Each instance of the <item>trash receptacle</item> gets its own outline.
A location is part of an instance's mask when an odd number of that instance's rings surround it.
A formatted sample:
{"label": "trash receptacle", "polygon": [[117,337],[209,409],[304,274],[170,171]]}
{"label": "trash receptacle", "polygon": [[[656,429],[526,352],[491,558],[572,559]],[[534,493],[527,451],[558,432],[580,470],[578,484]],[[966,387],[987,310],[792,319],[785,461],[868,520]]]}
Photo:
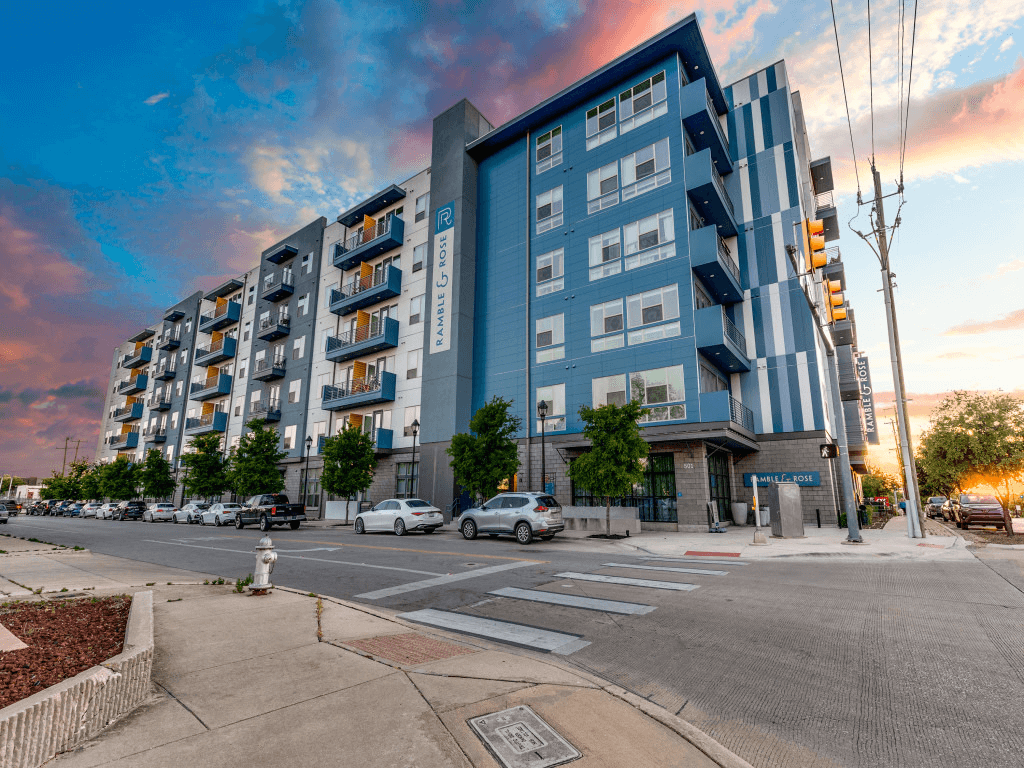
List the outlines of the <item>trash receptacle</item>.
{"label": "trash receptacle", "polygon": [[804,527],[800,488],[796,483],[783,482],[771,484],[765,493],[766,506],[770,508],[772,536],[782,538],[804,538]]}

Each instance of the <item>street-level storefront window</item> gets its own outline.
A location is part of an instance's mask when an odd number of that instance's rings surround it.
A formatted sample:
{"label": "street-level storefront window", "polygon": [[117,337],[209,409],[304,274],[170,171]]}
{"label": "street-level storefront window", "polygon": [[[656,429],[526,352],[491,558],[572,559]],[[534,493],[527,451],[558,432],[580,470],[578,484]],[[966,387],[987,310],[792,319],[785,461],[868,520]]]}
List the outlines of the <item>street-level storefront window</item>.
{"label": "street-level storefront window", "polygon": [[396,470],[396,498],[414,498],[418,484],[418,475],[419,461],[414,464],[410,462],[401,462],[397,464]]}
{"label": "street-level storefront window", "polygon": [[308,509],[313,509],[320,508],[320,472],[317,470],[310,470],[305,480],[305,488],[302,501]]}
{"label": "street-level storefront window", "polygon": [[[674,462],[672,453],[664,454],[651,454],[644,460],[645,468],[643,481],[633,487],[632,495],[612,500],[612,506],[633,507],[638,508],[641,522],[678,522]],[[587,491],[572,483],[572,505],[603,507],[605,503],[603,498],[593,496]]]}

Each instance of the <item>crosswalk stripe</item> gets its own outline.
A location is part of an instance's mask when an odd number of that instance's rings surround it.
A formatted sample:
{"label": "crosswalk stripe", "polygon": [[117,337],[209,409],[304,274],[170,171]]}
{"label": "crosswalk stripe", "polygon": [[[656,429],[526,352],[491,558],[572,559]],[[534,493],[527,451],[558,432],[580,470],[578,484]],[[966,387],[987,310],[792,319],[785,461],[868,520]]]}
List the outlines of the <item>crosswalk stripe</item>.
{"label": "crosswalk stripe", "polygon": [[601,567],[627,568],[631,569],[660,571],[704,575],[713,575],[718,576],[727,575],[729,571],[688,568],[682,568],[666,566],[656,566],[634,565],[618,563],[606,563]]}
{"label": "crosswalk stripe", "polygon": [[481,568],[477,568],[467,571],[399,585],[357,595],[355,597],[361,599],[375,600],[409,592],[440,586],[459,581],[490,575],[507,570],[536,565],[538,561],[523,561]]}
{"label": "crosswalk stripe", "polygon": [[562,655],[568,655],[590,644],[579,636],[547,630],[529,626],[453,612],[441,611],[433,609],[423,609],[417,611],[399,614],[398,618],[453,631]]}
{"label": "crosswalk stripe", "polygon": [[671,562],[687,564],[707,564],[737,566],[745,566],[751,564],[747,561],[718,560],[706,559],[682,558],[658,557],[642,557],[641,559],[645,561],[662,562]]}
{"label": "crosswalk stripe", "polygon": [[629,615],[642,615],[655,610],[655,606],[619,601],[609,600],[557,593],[540,590],[529,590],[509,587],[489,592],[487,594],[510,598],[604,612]]}
{"label": "crosswalk stripe", "polygon": [[556,574],[556,578],[567,578],[575,580],[643,587],[679,591],[691,591],[697,589],[699,585],[692,584],[610,576],[570,572]]}

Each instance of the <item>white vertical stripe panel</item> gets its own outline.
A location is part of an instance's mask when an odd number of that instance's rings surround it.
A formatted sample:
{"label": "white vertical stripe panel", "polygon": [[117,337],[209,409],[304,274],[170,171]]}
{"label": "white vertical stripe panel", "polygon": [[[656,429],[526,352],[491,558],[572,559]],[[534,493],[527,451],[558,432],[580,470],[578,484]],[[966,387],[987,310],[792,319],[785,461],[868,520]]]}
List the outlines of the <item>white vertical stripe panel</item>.
{"label": "white vertical stripe panel", "polygon": [[741,375],[738,373],[733,373],[729,375],[730,380],[731,396],[741,403],[743,402],[742,397],[742,390]]}
{"label": "white vertical stripe panel", "polygon": [[744,291],[744,297],[742,305],[742,314],[744,325],[744,334],[746,342],[746,355],[749,360],[753,360],[756,356],[756,345],[751,296],[750,290]]}
{"label": "white vertical stripe panel", "polygon": [[757,79],[759,96],[765,96],[768,91],[767,74],[766,70],[761,70],[756,75]]}
{"label": "white vertical stripe panel", "polygon": [[762,433],[773,433],[773,421],[772,416],[768,374],[765,359],[759,359],[756,363],[757,367],[758,383],[758,387],[760,399],[762,426]]}
{"label": "white vertical stripe panel", "polygon": [[775,349],[774,354],[775,356],[787,354],[786,337],[783,322],[780,293],[780,283],[774,283],[770,286],[769,299],[771,311]]}
{"label": "white vertical stripe panel", "polygon": [[811,391],[808,372],[808,361],[806,351],[801,351],[797,353],[797,372],[804,428],[809,431],[813,429],[813,409],[811,399]]}
{"label": "white vertical stripe panel", "polygon": [[734,105],[743,105],[750,101],[750,89],[748,79],[744,79],[732,85],[733,101]]}
{"label": "white vertical stripe panel", "polygon": [[773,66],[775,69],[777,89],[788,88],[788,78],[784,62],[780,62]]}
{"label": "white vertical stripe panel", "polygon": [[[749,160],[747,160],[739,172],[741,191],[741,211],[738,218],[745,221],[752,219],[752,210],[751,191],[749,179],[750,170]],[[743,234],[741,231],[740,235],[742,238]]]}
{"label": "white vertical stripe panel", "polygon": [[776,144],[774,147],[774,155],[780,210],[785,210],[789,208],[789,197],[787,169],[783,144]]}
{"label": "white vertical stripe panel", "polygon": [[754,138],[755,152],[759,153],[765,150],[763,128],[762,124],[760,100],[755,100],[751,102],[751,113],[752,131]]}
{"label": "white vertical stripe panel", "polygon": [[815,332],[814,337],[818,360],[822,362],[822,366],[819,370],[820,374],[819,381],[823,406],[823,427],[829,435],[834,435],[832,412],[833,405],[831,397],[831,376],[828,369],[829,361],[825,354],[822,342],[819,334]]}
{"label": "white vertical stripe panel", "polygon": [[772,213],[771,219],[772,223],[772,231],[773,247],[776,264],[776,268],[779,282],[787,281],[788,275],[788,270],[789,258],[785,250],[785,240],[783,234],[781,212]]}

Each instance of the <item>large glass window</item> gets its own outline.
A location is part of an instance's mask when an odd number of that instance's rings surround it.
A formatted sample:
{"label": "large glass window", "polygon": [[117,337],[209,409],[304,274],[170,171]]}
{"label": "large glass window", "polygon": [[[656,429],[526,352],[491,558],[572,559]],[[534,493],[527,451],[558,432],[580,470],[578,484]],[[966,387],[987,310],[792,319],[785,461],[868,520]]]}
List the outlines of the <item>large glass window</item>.
{"label": "large glass window", "polygon": [[619,186],[618,161],[616,161],[588,173],[587,182],[588,214],[592,214],[619,203]]}
{"label": "large glass window", "polygon": [[538,137],[536,141],[536,173],[539,174],[562,163],[562,130],[560,126]]}
{"label": "large glass window", "polygon": [[399,462],[396,466],[396,498],[414,498],[416,493],[416,488],[418,484],[418,477],[419,461],[414,463],[408,462]]}
{"label": "large glass window", "polygon": [[621,348],[624,344],[623,333],[623,303],[621,298],[611,301],[591,306],[591,320],[592,352],[604,351],[610,349]]}
{"label": "large glass window", "polygon": [[624,246],[626,256],[625,261],[626,271],[670,258],[675,255],[674,234],[674,218],[672,208],[624,226],[623,234]]}
{"label": "large glass window", "polygon": [[650,291],[628,296],[626,302],[628,327],[635,330],[630,330],[627,341],[632,345],[680,335],[679,322],[665,322],[679,319],[678,302],[678,290],[675,284]]}
{"label": "large glass window", "polygon": [[[566,430],[565,409],[565,384],[559,384],[550,386],[537,388],[534,405],[535,413],[537,403],[544,400],[547,404],[547,414],[544,428],[547,432],[556,431],[562,431]],[[538,433],[542,430],[539,418],[536,423],[536,429]]]}
{"label": "large glass window", "polygon": [[415,209],[415,222],[422,221],[427,215],[429,208],[429,192],[416,198]]}
{"label": "large glass window", "polygon": [[694,305],[695,309],[700,309],[709,307],[714,305],[714,301],[711,299],[710,294],[700,281],[695,278],[693,281],[694,291]]}
{"label": "large glass window", "polygon": [[728,390],[728,385],[724,377],[715,370],[714,367],[703,361],[699,363],[700,385],[700,392],[707,393]]}
{"label": "large glass window", "polygon": [[538,297],[562,290],[564,286],[564,249],[558,249],[541,255],[537,257],[536,279],[537,285],[536,293]]}
{"label": "large glass window", "polygon": [[620,273],[622,271],[620,230],[618,228],[589,239],[589,279],[592,281]]}
{"label": "large glass window", "polygon": [[[677,502],[673,454],[650,454],[644,461],[644,478],[642,482],[634,486],[630,495],[612,500],[613,505],[639,508],[640,521],[649,522],[677,522]],[[604,507],[606,501],[601,497],[596,497],[573,483],[572,488],[572,504],[576,506],[589,506]]]}
{"label": "large glass window", "polygon": [[731,499],[729,473],[729,458],[727,454],[721,452],[717,452],[707,456],[709,480],[709,488],[711,500],[716,502],[720,521],[731,521]]}
{"label": "large glass window", "polygon": [[559,314],[536,320],[536,344],[537,350],[536,359],[537,363],[547,362],[564,358],[564,314]]}
{"label": "large glass window", "polygon": [[658,117],[667,113],[667,92],[665,72],[663,71],[647,79],[620,94],[619,99],[619,130],[623,134]]}
{"label": "large glass window", "polygon": [[597,408],[608,404],[625,405],[626,401],[626,378],[624,374],[592,379],[592,407]]}
{"label": "large glass window", "polygon": [[668,367],[630,373],[630,399],[640,405],[645,407],[644,414],[640,419],[640,424],[682,419],[686,418],[683,365]]}
{"label": "large glass window", "polygon": [[563,202],[562,197],[562,187],[560,186],[536,196],[536,207],[537,235],[561,225],[563,220],[562,213]]}
{"label": "large glass window", "polygon": [[588,151],[617,137],[615,97],[613,97],[586,112],[586,147]]}
{"label": "large glass window", "polygon": [[652,190],[671,181],[669,142],[666,138],[623,158],[621,164],[622,201],[625,201]]}

